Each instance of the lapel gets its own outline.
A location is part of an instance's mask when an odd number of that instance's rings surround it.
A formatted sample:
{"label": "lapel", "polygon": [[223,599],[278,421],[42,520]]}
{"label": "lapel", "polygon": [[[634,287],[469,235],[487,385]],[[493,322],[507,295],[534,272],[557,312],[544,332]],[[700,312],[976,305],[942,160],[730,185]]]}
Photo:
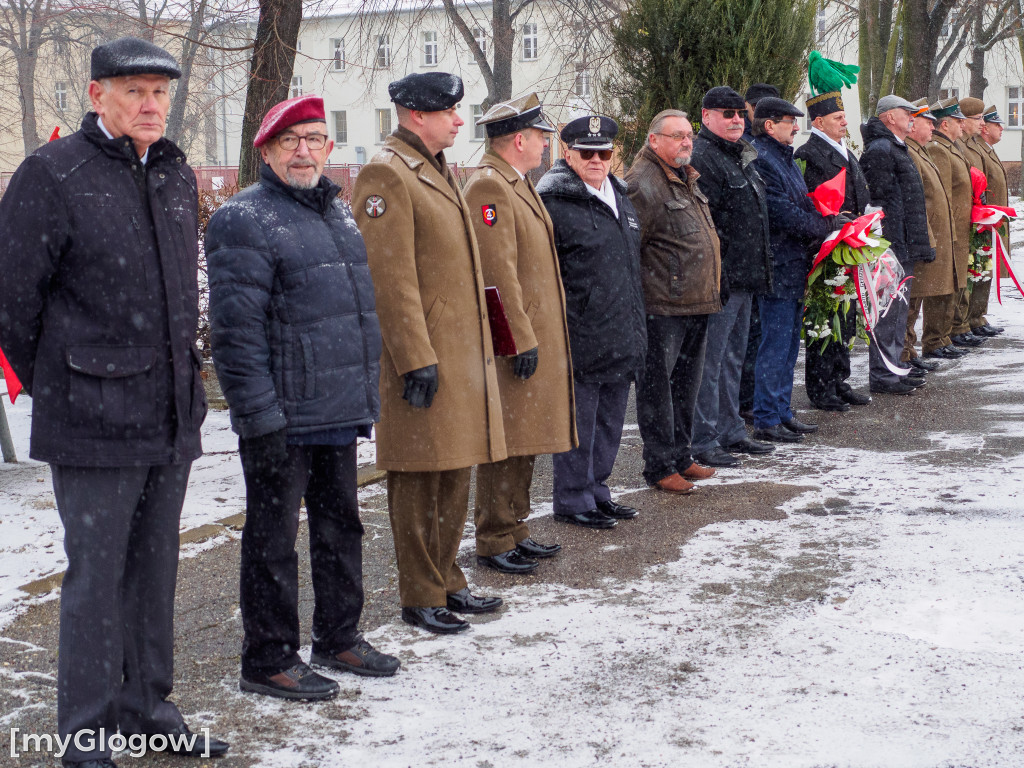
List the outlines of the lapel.
{"label": "lapel", "polygon": [[508,182],[520,199],[524,201],[539,218],[546,219],[545,210],[542,202],[532,186],[527,179],[522,178],[516,170],[500,156],[491,152],[486,152],[482,159],[481,166],[492,168]]}
{"label": "lapel", "polygon": [[411,171],[416,172],[420,181],[435,189],[449,199],[453,204],[462,207],[459,197],[446,178],[433,167],[422,155],[400,139],[390,134],[386,139],[385,146],[390,149],[407,164]]}

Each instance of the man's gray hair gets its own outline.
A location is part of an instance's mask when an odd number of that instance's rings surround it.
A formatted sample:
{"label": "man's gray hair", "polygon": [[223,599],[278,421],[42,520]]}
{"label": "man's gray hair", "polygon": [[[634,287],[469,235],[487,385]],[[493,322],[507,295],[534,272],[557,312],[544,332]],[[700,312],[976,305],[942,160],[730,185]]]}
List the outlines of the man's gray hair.
{"label": "man's gray hair", "polygon": [[688,121],[688,114],[684,111],[673,109],[668,109],[660,112],[653,118],[648,131],[648,137],[652,134],[656,134],[660,133],[666,120],[673,117],[687,119]]}

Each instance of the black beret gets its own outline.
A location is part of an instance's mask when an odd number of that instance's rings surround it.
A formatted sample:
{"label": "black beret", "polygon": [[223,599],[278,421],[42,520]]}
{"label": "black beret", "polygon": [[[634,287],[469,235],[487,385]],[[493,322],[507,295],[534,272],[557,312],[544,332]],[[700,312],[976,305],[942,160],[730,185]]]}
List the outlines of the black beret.
{"label": "black beret", "polygon": [[705,95],[702,101],[702,107],[708,109],[737,109],[744,110],[746,106],[743,97],[733,89],[727,86],[718,86],[709,90]]}
{"label": "black beret", "polygon": [[613,119],[602,116],[592,115],[578,118],[565,125],[561,132],[561,139],[567,144],[570,149],[612,149],[613,141],[618,131],[618,125]]}
{"label": "black beret", "polygon": [[165,50],[147,41],[133,37],[123,37],[94,48],[91,54],[91,80],[114,77],[136,75],[159,75],[174,79],[180,78],[181,71],[176,60]]}
{"label": "black beret", "polygon": [[400,106],[413,110],[428,112],[436,112],[449,109],[457,104],[464,96],[464,84],[459,76],[443,72],[429,72],[425,73],[412,73],[401,79],[390,83],[388,89],[391,100]]}
{"label": "black beret", "polygon": [[784,99],[773,97],[765,97],[759,100],[755,108],[754,118],[758,119],[762,118],[767,119],[781,118],[786,116],[801,117],[805,114],[792,104]]}
{"label": "black beret", "polygon": [[776,86],[764,83],[755,83],[748,88],[744,97],[745,101],[755,106],[760,99],[766,97],[780,97],[781,95],[779,90]]}

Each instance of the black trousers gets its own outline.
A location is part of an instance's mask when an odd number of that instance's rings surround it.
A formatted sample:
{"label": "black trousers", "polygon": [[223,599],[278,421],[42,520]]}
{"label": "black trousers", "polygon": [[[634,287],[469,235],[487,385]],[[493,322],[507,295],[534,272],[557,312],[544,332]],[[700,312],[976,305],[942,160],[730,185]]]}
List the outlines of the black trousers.
{"label": "black trousers", "polygon": [[805,383],[807,394],[812,403],[818,403],[830,396],[838,396],[840,392],[850,389],[846,381],[851,374],[850,361],[850,351],[847,344],[856,334],[856,311],[851,301],[845,313],[840,312],[840,322],[841,342],[832,340],[823,352],[820,340],[813,340],[805,347]]}
{"label": "black trousers", "polygon": [[289,445],[287,461],[269,467],[239,444],[247,495],[247,516],[242,535],[240,592],[244,636],[242,658],[242,675],[275,674],[299,663],[300,633],[298,611],[298,557],[295,549],[301,498],[306,498],[314,604],[312,628],[313,650],[331,655],[348,649],[361,638],[357,628],[363,605],[362,564],[362,525],[359,518],[356,476],[356,441],[344,447]]}
{"label": "black trousers", "polygon": [[105,729],[109,737],[119,728],[123,734],[167,733],[184,722],[175,704],[166,700],[173,687],[173,614],[179,547],[179,521],[191,463],[145,467],[97,468],[50,465],[57,507],[65,530],[64,543],[68,564],[61,591],[57,694],[59,735],[66,736],[85,730],[93,730],[94,748],[78,749],[72,739],[62,759],[79,763],[111,756],[110,749],[98,750],[98,729]]}
{"label": "black trousers", "polygon": [[702,376],[707,333],[707,315],[675,316],[647,315],[648,348],[643,376],[637,391],[638,425],[644,445],[644,478],[650,485],[664,478],[687,469],[693,462],[691,447],[695,407]]}

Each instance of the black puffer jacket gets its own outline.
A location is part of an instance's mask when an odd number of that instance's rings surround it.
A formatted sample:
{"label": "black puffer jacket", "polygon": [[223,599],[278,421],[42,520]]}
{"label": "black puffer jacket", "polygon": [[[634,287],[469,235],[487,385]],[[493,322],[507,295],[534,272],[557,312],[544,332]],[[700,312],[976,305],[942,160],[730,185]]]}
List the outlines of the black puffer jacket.
{"label": "black puffer jacket", "polygon": [[769,222],[765,188],[762,180],[751,164],[757,156],[756,150],[746,141],[728,142],[702,126],[695,140],[691,164],[701,174],[697,184],[707,198],[721,244],[722,276],[722,292],[739,291],[768,295],[772,293],[772,263],[769,239]]}
{"label": "black puffer jacket", "polygon": [[79,466],[106,467],[188,462],[201,454],[199,429],[207,411],[195,342],[198,317],[197,264],[197,194],[195,178],[179,148],[164,138],[150,146],[143,166],[128,136],[108,140],[98,126],[96,113],[88,113],[78,133],[44,145],[24,161],[14,175],[0,205],[0,345],[32,398],[31,457],[42,461]]}
{"label": "black puffer jacket", "polygon": [[894,135],[876,115],[860,127],[865,150],[859,163],[869,186],[872,204],[883,208],[885,215],[882,221],[883,236],[891,243],[893,252],[905,268],[915,261],[933,261],[936,254],[929,241],[925,196],[921,178],[906,145],[898,141]]}
{"label": "black puffer jacket", "polygon": [[299,190],[282,183],[270,167],[263,164],[260,182],[232,197],[211,218],[206,239],[210,286],[211,341],[218,378],[230,408],[233,429],[244,439],[287,428],[289,435],[360,426],[379,420],[379,378],[382,343],[364,242],[349,210],[336,198],[339,188],[324,177],[314,190]]}
{"label": "black puffer jacket", "polygon": [[553,221],[556,245],[566,300],[566,310],[574,377],[583,383],[612,383],[635,380],[643,365],[647,344],[644,301],[640,272],[640,222],[634,208],[626,194],[626,184],[614,176],[608,176],[615,192],[619,215],[615,217],[608,206],[586,190],[585,183],[563,160],[559,160],[542,178],[537,189]]}

